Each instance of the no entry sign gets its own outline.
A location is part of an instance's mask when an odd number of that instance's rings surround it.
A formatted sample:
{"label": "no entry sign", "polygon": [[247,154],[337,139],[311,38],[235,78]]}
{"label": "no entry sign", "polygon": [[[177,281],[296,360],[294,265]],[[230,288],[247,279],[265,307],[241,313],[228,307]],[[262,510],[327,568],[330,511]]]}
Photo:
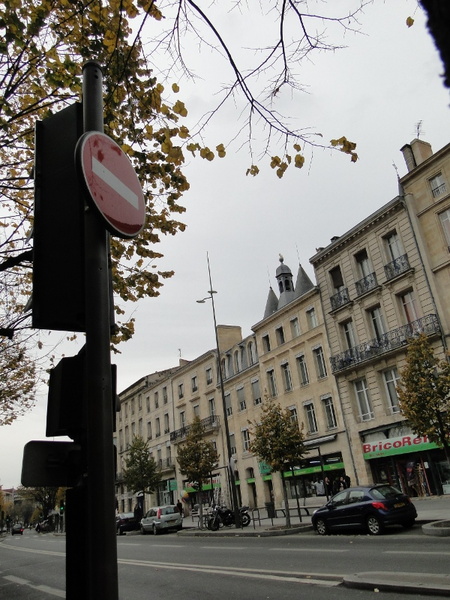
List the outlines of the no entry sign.
{"label": "no entry sign", "polygon": [[84,134],[78,142],[76,152],[78,167],[90,198],[106,222],[106,226],[111,233],[124,238],[132,238],[137,236],[143,228],[145,221],[145,203],[141,186],[135,171],[128,157],[116,143],[104,133],[91,131]]}

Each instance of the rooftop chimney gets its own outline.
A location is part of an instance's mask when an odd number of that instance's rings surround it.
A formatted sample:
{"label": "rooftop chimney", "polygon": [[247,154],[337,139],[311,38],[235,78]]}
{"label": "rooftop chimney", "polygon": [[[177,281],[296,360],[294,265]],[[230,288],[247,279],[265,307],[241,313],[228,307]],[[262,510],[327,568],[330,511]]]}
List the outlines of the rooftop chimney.
{"label": "rooftop chimney", "polygon": [[431,145],[427,142],[416,138],[409,144],[407,144],[401,148],[405,161],[408,171],[409,172],[426,160],[431,157],[433,153]]}

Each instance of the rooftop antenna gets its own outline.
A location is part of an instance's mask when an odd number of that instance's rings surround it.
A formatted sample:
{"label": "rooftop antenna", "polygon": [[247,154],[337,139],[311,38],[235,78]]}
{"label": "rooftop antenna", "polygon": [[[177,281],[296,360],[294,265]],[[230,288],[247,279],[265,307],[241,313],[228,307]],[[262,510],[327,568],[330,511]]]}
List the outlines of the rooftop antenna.
{"label": "rooftop antenna", "polygon": [[421,134],[423,134],[422,127],[423,121],[421,120],[416,123],[416,129],[415,134],[417,139],[420,139]]}

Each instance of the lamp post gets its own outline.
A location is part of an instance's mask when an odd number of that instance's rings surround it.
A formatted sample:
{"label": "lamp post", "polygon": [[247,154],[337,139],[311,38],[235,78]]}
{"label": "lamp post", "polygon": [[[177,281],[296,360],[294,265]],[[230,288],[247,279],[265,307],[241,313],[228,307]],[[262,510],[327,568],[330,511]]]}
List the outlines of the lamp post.
{"label": "lamp post", "polygon": [[210,265],[209,256],[207,253],[207,263],[210,288],[208,291],[208,296],[200,300],[197,300],[198,303],[205,303],[207,299],[211,301],[214,327],[216,344],[217,360],[217,367],[222,404],[224,427],[225,431],[226,447],[228,456],[227,463],[231,488],[231,496],[232,508],[235,518],[235,524],[236,528],[240,527],[240,515],[236,490],[234,469],[229,432],[223,377],[218,333],[215,308],[214,296],[217,292],[213,290]]}

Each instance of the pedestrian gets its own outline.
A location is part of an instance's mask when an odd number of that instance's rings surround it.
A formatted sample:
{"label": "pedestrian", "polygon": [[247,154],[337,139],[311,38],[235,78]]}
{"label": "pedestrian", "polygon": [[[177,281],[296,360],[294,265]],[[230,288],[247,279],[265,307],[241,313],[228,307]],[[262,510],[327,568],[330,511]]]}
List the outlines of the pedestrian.
{"label": "pedestrian", "polygon": [[346,488],[352,487],[351,486],[351,480],[349,476],[345,473],[344,474],[344,480]]}
{"label": "pedestrian", "polygon": [[182,517],[183,515],[183,509],[182,504],[180,500],[178,500],[176,505],[181,515]]}
{"label": "pedestrian", "polygon": [[327,496],[331,496],[332,494],[332,484],[328,476],[326,476],[324,480],[325,489]]}
{"label": "pedestrian", "polygon": [[333,481],[332,485],[332,489],[333,495],[337,494],[340,490],[340,479],[336,477]]}

